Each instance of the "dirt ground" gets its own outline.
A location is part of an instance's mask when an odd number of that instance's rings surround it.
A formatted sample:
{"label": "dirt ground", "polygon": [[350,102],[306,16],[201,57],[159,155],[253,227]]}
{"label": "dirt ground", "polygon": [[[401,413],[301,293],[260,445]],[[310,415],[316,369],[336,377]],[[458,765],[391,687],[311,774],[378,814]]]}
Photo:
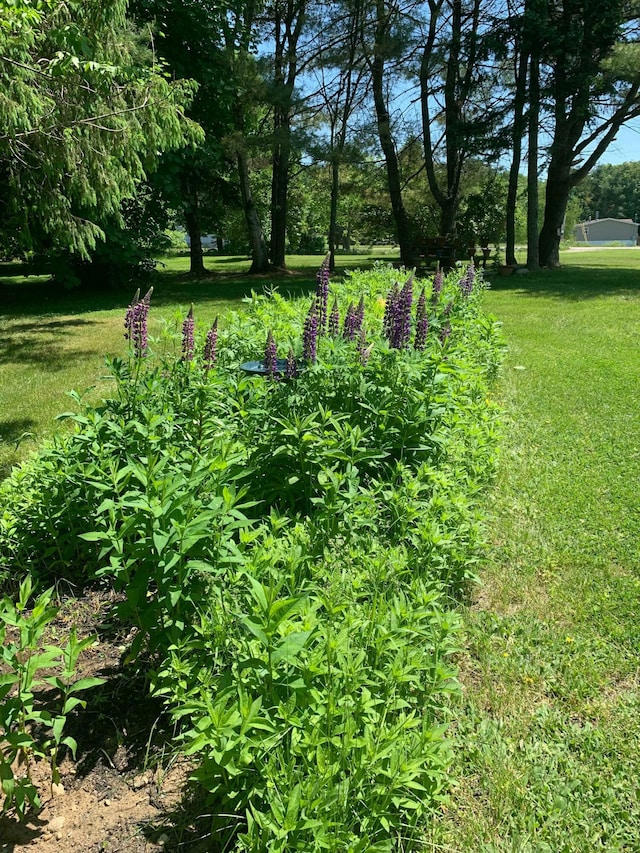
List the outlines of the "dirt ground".
{"label": "dirt ground", "polygon": [[10,813],[0,818],[0,853],[117,853],[150,853],[154,851],[178,851],[188,853],[210,850],[202,827],[185,804],[190,766],[167,749],[172,730],[160,704],[149,696],[144,676],[123,666],[121,661],[128,639],[108,622],[115,596],[104,591],[94,591],[78,599],[67,599],[51,629],[56,644],[63,645],[70,626],[75,625],[80,636],[97,633],[97,643],[81,656],[79,677],[97,676],[105,679],[105,684],[86,692],[87,708],[71,715],[64,733],[74,736],[78,744],[76,761],[68,753],[60,763],[60,785],[52,785],[50,768],[46,762],[37,762],[32,771],[32,779],[39,787],[42,809],[21,823]]}

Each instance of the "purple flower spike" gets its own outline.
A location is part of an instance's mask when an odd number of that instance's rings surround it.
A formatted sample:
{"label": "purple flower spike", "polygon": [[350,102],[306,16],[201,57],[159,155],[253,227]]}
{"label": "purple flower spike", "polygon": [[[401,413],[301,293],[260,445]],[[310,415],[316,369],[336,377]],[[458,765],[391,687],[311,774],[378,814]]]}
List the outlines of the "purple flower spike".
{"label": "purple flower spike", "polygon": [[448,301],[444,308],[444,312],[443,312],[445,317],[449,317],[452,311],[453,307],[453,301]]}
{"label": "purple flower spike", "polygon": [[425,349],[428,327],[428,319],[426,307],[426,302],[425,289],[423,289],[417,303],[416,314],[416,331],[415,335],[414,348],[421,351]]}
{"label": "purple flower spike", "polygon": [[318,329],[320,334],[324,335],[326,331],[327,325],[328,299],[329,295],[330,255],[328,254],[323,261],[319,269],[316,277],[317,281],[317,287],[316,291],[318,318]]}
{"label": "purple flower spike", "polygon": [[292,348],[290,348],[287,356],[285,368],[285,379],[290,380],[297,378],[298,374],[297,364],[295,358],[294,353]]}
{"label": "purple flower spike", "polygon": [[194,355],[194,329],[193,304],[190,308],[189,312],[183,323],[182,330],[182,360],[187,362],[192,360]]}
{"label": "purple flower spike", "polygon": [[305,321],[303,335],[303,357],[311,363],[315,363],[317,354],[318,325],[319,321],[317,303],[317,299],[314,297]]}
{"label": "purple flower spike", "polygon": [[139,298],[139,290],[137,291],[131,304],[127,310],[125,318],[125,338],[131,341],[135,358],[142,358],[146,356],[148,351],[148,342],[147,321],[151,296],[153,288],[150,288],[141,301]]}
{"label": "purple flower spike", "polygon": [[337,298],[335,298],[329,319],[328,326],[328,335],[334,338],[339,337],[339,325],[340,327],[339,308]]}
{"label": "purple flower spike", "polygon": [[394,313],[390,344],[392,348],[399,349],[403,349],[409,344],[411,332],[411,309],[413,298],[413,275],[410,275],[402,289],[397,299]]}
{"label": "purple flower spike", "polygon": [[360,362],[363,366],[367,364],[372,350],[372,344],[367,346],[366,335],[366,331],[364,326],[359,329],[358,344],[358,350]]}
{"label": "purple flower spike", "polygon": [[355,341],[357,332],[356,329],[356,324],[357,320],[356,315],[356,309],[351,301],[346,313],[343,326],[343,339],[350,341]]}
{"label": "purple flower spike", "polygon": [[464,297],[469,297],[473,289],[475,277],[475,268],[472,260],[471,261],[462,280],[461,278],[460,285],[461,291]]}
{"label": "purple flower spike", "polygon": [[264,365],[267,375],[271,379],[277,379],[277,349],[274,337],[272,331],[269,329],[265,348]]}
{"label": "purple flower spike", "polygon": [[205,342],[204,353],[204,366],[206,370],[212,369],[215,363],[217,355],[218,322],[217,317],[207,333]]}
{"label": "purple flower spike", "polygon": [[356,318],[356,331],[359,333],[363,326],[365,310],[364,298],[365,297],[361,296],[357,307],[355,316]]}
{"label": "purple flower spike", "polygon": [[444,346],[448,339],[451,334],[451,327],[449,323],[442,327],[439,335],[440,343]]}
{"label": "purple flower spike", "polygon": [[390,343],[394,323],[396,307],[399,296],[399,290],[398,285],[396,282],[387,296],[383,321],[383,334]]}
{"label": "purple flower spike", "polygon": [[442,289],[444,277],[442,271],[439,267],[435,273],[432,285],[432,300],[434,303],[438,301]]}
{"label": "purple flower spike", "polygon": [[131,303],[127,309],[124,322],[125,332],[124,336],[126,340],[132,340],[132,335],[133,321],[135,309],[139,301],[140,293],[140,289],[138,288]]}

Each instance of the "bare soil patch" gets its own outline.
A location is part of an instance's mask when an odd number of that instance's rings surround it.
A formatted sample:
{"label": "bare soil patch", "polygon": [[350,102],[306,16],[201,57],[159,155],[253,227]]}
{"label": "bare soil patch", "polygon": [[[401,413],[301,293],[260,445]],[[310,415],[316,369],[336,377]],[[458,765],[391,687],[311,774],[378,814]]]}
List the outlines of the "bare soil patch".
{"label": "bare soil patch", "polygon": [[[80,636],[97,635],[97,643],[81,656],[79,677],[95,676],[105,679],[105,684],[86,692],[87,707],[70,716],[65,731],[78,742],[77,760],[67,753],[60,764],[60,785],[52,785],[50,765],[41,761],[32,766],[32,777],[40,792],[43,807],[21,824],[12,813],[0,817],[0,853],[35,851],[39,853],[149,853],[166,849],[196,851],[201,847],[186,825],[189,820],[183,807],[188,787],[189,766],[185,760],[177,758],[168,748],[172,730],[161,704],[150,696],[144,672],[122,663],[122,657],[129,640],[111,619],[116,598],[112,592],[93,591],[64,603],[56,620],[50,627],[48,640],[62,646],[70,629],[74,624]],[[38,696],[44,704],[54,699],[44,691]]]}

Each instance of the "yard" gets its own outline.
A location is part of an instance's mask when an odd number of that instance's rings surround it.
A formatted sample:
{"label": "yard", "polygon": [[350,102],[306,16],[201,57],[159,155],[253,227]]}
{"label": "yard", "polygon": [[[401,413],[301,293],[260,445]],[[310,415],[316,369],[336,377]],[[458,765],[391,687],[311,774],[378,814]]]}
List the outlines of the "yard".
{"label": "yard", "polygon": [[[640,249],[611,249],[563,255],[563,270],[494,280],[484,299],[485,307],[501,321],[509,350],[494,395],[504,409],[502,446],[498,482],[488,495],[491,548],[470,601],[460,607],[466,633],[456,660],[463,691],[452,714],[454,786],[424,838],[405,849],[468,851],[630,851],[640,849],[638,676],[640,612],[640,519],[637,496],[640,467],[640,390],[636,380],[640,342]],[[89,394],[105,392],[103,355],[122,352],[123,293],[78,298],[76,294],[50,296],[42,283],[14,279],[3,285],[5,310],[0,368],[0,464],[7,468],[56,427],[54,414],[72,408],[63,391],[97,386]],[[163,320],[178,329],[191,302],[205,325],[238,303],[252,287],[232,260],[217,259],[213,280],[189,283],[170,265],[157,279],[154,295],[157,321],[150,331],[161,339]],[[278,284],[282,292],[309,292],[315,285],[315,258]],[[104,836],[104,850],[115,850],[124,843],[124,831]],[[65,835],[51,838],[51,850],[82,849],[62,845]],[[147,849],[156,849],[163,834],[150,834]],[[355,265],[358,258],[339,259]],[[125,830],[135,832],[135,819]],[[75,819],[66,813],[67,828]]]}

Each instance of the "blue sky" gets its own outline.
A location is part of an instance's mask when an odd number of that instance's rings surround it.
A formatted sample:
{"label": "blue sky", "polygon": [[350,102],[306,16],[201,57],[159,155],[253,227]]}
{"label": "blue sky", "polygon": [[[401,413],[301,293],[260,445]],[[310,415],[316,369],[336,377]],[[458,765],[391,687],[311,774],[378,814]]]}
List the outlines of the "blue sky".
{"label": "blue sky", "polygon": [[599,165],[607,163],[616,165],[625,162],[640,160],[640,119],[637,119],[620,130],[615,141],[609,147],[607,151],[599,161]]}

